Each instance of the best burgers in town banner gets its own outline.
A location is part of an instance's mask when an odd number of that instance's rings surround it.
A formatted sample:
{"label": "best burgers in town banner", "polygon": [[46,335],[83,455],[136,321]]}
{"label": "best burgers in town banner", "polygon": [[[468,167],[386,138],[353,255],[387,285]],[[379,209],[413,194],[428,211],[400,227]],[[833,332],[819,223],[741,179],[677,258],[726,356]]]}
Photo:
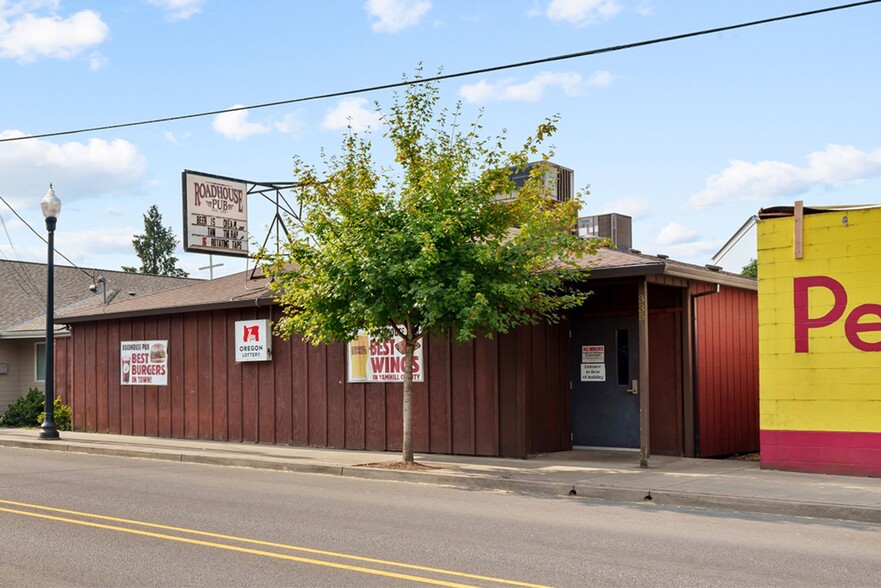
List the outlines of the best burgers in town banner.
{"label": "best burgers in town banner", "polygon": [[151,341],[121,341],[121,385],[167,385],[167,350],[168,344],[167,340],[155,340]]}
{"label": "best burgers in town banner", "polygon": [[[402,382],[404,378],[404,340],[398,337],[386,340],[371,337],[362,332],[355,340],[349,342],[347,346],[348,372],[348,379],[350,383]],[[420,382],[424,380],[424,368],[422,348],[421,344],[417,342],[413,360],[413,381]]]}

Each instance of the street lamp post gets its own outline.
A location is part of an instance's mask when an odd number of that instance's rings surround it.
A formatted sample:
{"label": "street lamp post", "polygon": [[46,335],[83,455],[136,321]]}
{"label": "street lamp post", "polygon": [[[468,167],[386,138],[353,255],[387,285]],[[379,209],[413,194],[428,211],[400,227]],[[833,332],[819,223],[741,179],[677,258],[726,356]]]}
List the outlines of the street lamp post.
{"label": "street lamp post", "polygon": [[54,419],[54,233],[61,208],[61,200],[56,196],[52,184],[41,202],[41,209],[45,218],[48,235],[47,288],[47,300],[45,358],[45,402],[44,419],[41,425],[40,438],[45,439],[60,439]]}

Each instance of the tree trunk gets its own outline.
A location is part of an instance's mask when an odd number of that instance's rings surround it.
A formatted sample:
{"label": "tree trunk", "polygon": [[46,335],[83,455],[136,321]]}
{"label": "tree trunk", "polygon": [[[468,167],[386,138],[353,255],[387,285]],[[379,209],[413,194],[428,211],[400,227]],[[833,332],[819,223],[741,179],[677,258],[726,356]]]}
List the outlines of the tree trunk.
{"label": "tree trunk", "polygon": [[415,342],[409,340],[405,340],[405,348],[402,417],[403,440],[402,445],[402,460],[406,463],[413,463],[414,461],[412,442],[412,409],[413,359],[415,347]]}

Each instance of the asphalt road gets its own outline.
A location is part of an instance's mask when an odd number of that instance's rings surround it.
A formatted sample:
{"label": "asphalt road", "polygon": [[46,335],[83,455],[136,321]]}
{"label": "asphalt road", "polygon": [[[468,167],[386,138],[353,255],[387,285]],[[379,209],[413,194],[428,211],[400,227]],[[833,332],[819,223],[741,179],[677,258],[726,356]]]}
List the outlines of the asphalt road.
{"label": "asphalt road", "polygon": [[549,499],[490,492],[473,492],[435,486],[22,449],[0,448],[0,585],[107,586],[409,586],[419,584],[485,586],[635,586],[865,586],[881,584],[881,526],[794,518],[615,504],[579,499]]}

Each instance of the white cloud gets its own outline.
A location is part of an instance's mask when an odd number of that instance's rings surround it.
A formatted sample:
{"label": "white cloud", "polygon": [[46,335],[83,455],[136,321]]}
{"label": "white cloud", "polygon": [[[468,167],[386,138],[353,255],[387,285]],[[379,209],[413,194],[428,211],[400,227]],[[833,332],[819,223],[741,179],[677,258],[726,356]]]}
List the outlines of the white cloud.
{"label": "white cloud", "polygon": [[753,163],[734,159],[725,170],[707,177],[704,189],[690,198],[689,205],[694,208],[702,209],[735,200],[770,200],[780,197],[797,195],[818,187],[834,187],[850,182],[881,175],[881,148],[868,152],[862,151],[852,146],[829,144],[824,151],[818,151],[808,154],[808,167],[801,167],[784,162],[766,160]]}
{"label": "white cloud", "polygon": [[650,0],[641,0],[635,8],[635,12],[641,16],[651,16],[655,14],[655,8],[653,2]]}
{"label": "white cloud", "polygon": [[695,241],[663,246],[663,251],[657,252],[669,255],[673,259],[695,263],[705,263],[711,256],[717,252],[724,242],[718,240],[714,241]]}
{"label": "white cloud", "polygon": [[[42,140],[31,139],[0,144],[0,194],[15,198],[20,202],[37,202],[45,193],[49,183],[53,183],[61,201],[105,195],[130,194],[139,188],[146,172],[147,160],[135,145],[121,139],[112,140],[92,139],[87,142],[71,142],[58,144]],[[0,138],[18,137],[25,135],[20,130],[0,131]]]}
{"label": "white cloud", "polygon": [[83,50],[101,43],[109,36],[109,28],[97,12],[90,10],[83,10],[64,19],[56,13],[59,5],[57,1],[6,2],[0,0],[0,58],[15,59],[21,62],[30,62],[41,57],[64,59],[70,59],[80,54]]}
{"label": "white cloud", "polygon": [[602,20],[609,20],[621,12],[622,8],[618,0],[552,0],[548,6],[546,13],[547,18],[552,21],[564,21],[574,24],[579,27],[587,26]]}
{"label": "white cloud", "polygon": [[349,127],[358,132],[381,127],[381,120],[379,113],[369,110],[364,107],[367,102],[365,98],[343,99],[335,108],[328,110],[321,126],[326,129],[344,129]]}
{"label": "white cloud", "polygon": [[[248,121],[248,110],[238,110],[233,112],[226,112],[217,115],[212,123],[212,126],[216,132],[229,139],[239,141],[253,135],[266,134],[270,132],[270,128],[261,124]],[[230,108],[242,108],[242,105],[235,105]]]}
{"label": "white cloud", "polygon": [[367,0],[365,7],[372,20],[371,27],[374,32],[387,33],[394,33],[416,25],[431,8],[431,0]]}
{"label": "white cloud", "polygon": [[629,197],[618,199],[613,201],[601,203],[595,206],[591,204],[590,208],[598,211],[590,213],[594,214],[619,213],[635,218],[639,218],[647,216],[652,211],[648,199],[641,197]]}
{"label": "white cloud", "polygon": [[178,134],[167,130],[163,131],[162,135],[165,140],[175,145],[179,145],[181,141],[189,138],[194,135],[190,132],[186,132]]}
{"label": "white cloud", "polygon": [[541,72],[528,82],[517,84],[511,79],[507,79],[494,83],[481,80],[475,84],[461,86],[459,93],[466,101],[481,103],[492,101],[513,101],[536,102],[541,99],[546,89],[552,87],[559,87],[566,96],[576,96],[583,95],[589,88],[610,86],[614,77],[607,71],[596,71],[585,81],[580,74],[572,72]]}
{"label": "white cloud", "polygon": [[99,52],[92,52],[89,56],[89,66],[90,70],[95,71],[103,67],[108,63],[108,59]]}
{"label": "white cloud", "polygon": [[165,20],[172,21],[185,20],[201,11],[204,0],[147,0],[148,4],[155,6],[165,11]]}
{"label": "white cloud", "polygon": [[[119,227],[105,226],[98,230],[74,231],[66,230],[59,232],[58,239],[58,247],[67,256],[74,259],[83,259],[92,255],[119,254],[131,254],[133,250],[132,241],[134,234],[143,233],[143,227],[136,229],[129,227]],[[108,282],[108,289],[113,288],[112,284]]]}
{"label": "white cloud", "polygon": [[693,243],[697,239],[699,235],[698,231],[689,229],[678,223],[672,222],[661,230],[657,238],[657,243],[661,245],[674,245],[686,243]]}
{"label": "white cloud", "polygon": [[276,130],[284,134],[290,135],[293,139],[299,139],[303,137],[305,128],[305,124],[297,115],[290,113],[283,115],[281,120],[274,123],[274,126]]}

